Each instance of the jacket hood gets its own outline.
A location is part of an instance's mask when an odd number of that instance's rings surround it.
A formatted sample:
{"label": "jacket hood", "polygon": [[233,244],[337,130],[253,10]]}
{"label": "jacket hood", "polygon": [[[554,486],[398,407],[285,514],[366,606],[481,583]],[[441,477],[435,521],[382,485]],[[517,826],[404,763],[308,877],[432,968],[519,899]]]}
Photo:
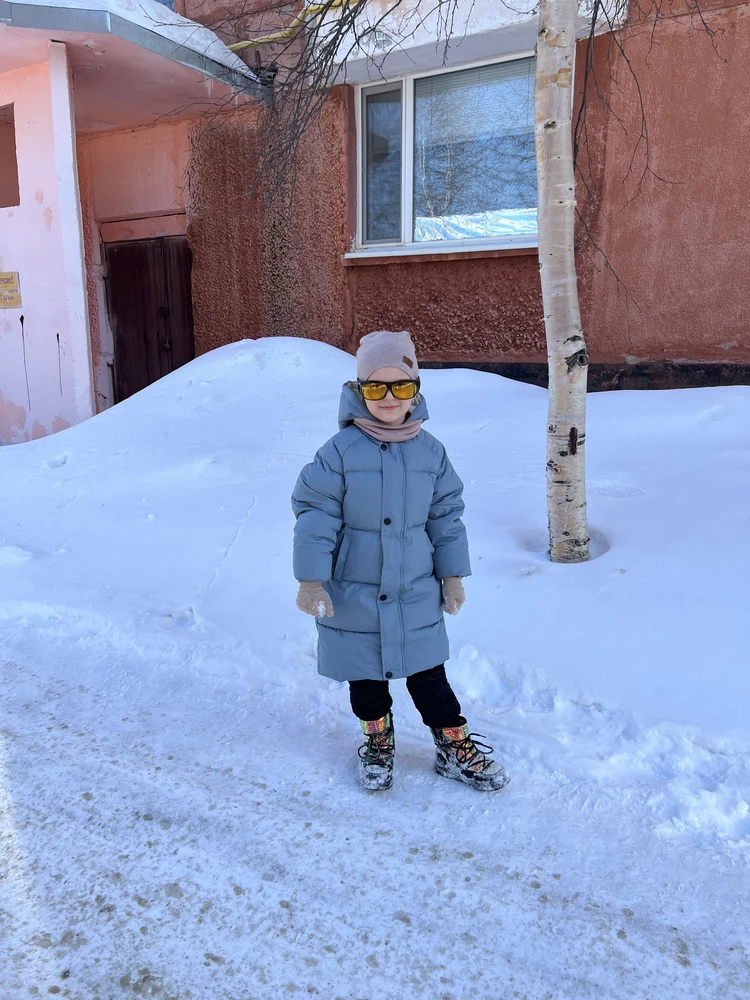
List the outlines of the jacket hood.
{"label": "jacket hood", "polygon": [[[354,382],[348,382],[343,385],[340,401],[338,419],[340,431],[352,424],[355,418],[366,418],[373,419],[358,391]],[[412,412],[409,419],[415,419],[428,420],[429,416],[424,396],[420,393],[415,397],[416,407]]]}

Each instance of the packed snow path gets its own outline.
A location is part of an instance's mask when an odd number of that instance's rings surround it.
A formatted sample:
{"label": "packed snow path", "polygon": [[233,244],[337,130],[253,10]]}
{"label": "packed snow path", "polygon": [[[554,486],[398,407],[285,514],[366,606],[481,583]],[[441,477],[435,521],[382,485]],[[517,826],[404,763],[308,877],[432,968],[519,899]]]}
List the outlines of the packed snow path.
{"label": "packed snow path", "polygon": [[[746,998],[749,981],[745,911],[748,881],[744,863],[709,849],[646,837],[633,802],[621,809],[615,799],[592,798],[585,785],[525,774],[518,768],[507,792],[485,797],[432,774],[429,743],[414,725],[399,738],[397,783],[389,795],[375,796],[356,787],[355,734],[347,719],[315,710],[285,689],[243,699],[234,691],[156,669],[145,661],[114,666],[121,695],[101,695],[95,668],[70,681],[55,671],[6,666],[3,704],[3,824],[9,865],[3,885],[2,979],[9,998],[57,986],[62,995],[86,1000],[134,996],[246,999],[304,995],[372,1000],[379,998],[606,998]],[[84,639],[79,650],[95,652]]]}
{"label": "packed snow path", "polygon": [[[591,400],[592,517],[601,555],[586,567],[551,567],[542,552],[543,498],[538,419],[543,417],[544,392],[473,372],[425,373],[432,431],[445,440],[466,483],[475,577],[467,583],[467,606],[451,625],[455,653],[449,668],[474,730],[489,735],[514,776],[507,791],[486,797],[433,774],[431,744],[401,685],[396,685],[396,784],[388,794],[367,794],[356,783],[358,732],[343,687],[316,677],[311,623],[294,609],[290,575],[288,494],[299,467],[334,428],[336,388],[350,373],[347,356],[318,344],[280,340],[233,345],[199,360],[114,410],[52,439],[0,450],[0,838],[0,997],[58,995],[83,1000],[135,997],[243,1000],[317,995],[345,1000],[502,1000],[746,998],[750,989],[747,918],[750,766],[743,583],[748,563],[748,390],[598,395]],[[553,597],[579,606],[585,642],[574,663],[552,641]],[[688,530],[700,506],[714,500],[723,512],[696,538]],[[703,495],[685,493],[676,473],[688,462]],[[701,625],[683,601],[702,600]]]}

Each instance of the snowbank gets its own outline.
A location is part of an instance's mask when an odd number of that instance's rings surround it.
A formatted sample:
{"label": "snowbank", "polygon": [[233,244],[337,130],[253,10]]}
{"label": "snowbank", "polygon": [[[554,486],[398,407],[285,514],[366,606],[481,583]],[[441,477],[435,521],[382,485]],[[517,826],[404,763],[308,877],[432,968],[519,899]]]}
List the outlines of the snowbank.
{"label": "snowbank", "polygon": [[[432,417],[427,427],[444,441],[466,485],[467,515],[474,570],[465,611],[452,622],[454,674],[473,697],[490,707],[547,711],[556,695],[631,711],[639,726],[674,723],[750,744],[750,672],[746,669],[750,622],[743,599],[750,556],[750,389],[743,387],[676,391],[600,393],[589,396],[588,459],[590,521],[597,559],[576,567],[554,566],[547,560],[543,469],[545,390],[471,370],[425,371],[422,382]],[[2,607],[8,616],[22,599],[56,606],[85,595],[85,606],[139,641],[140,623],[153,624],[165,616],[192,616],[203,634],[230,640],[242,659],[261,648],[278,650],[283,635],[302,643],[307,623],[294,609],[289,549],[292,518],[287,498],[299,469],[334,430],[340,384],[352,374],[350,356],[316,342],[276,339],[232,345],[203,357],[125,403],[62,435],[1,452],[0,469],[6,487],[0,505],[5,546],[0,557],[13,579]],[[289,680],[296,679],[298,667],[291,657]]]}
{"label": "snowbank", "polygon": [[[18,984],[54,984],[53,944],[79,972],[79,996],[146,994],[150,977],[168,995],[211,997],[323,993],[364,999],[364,966],[388,998],[459,997],[470,979],[475,997],[619,997],[624,976],[634,997],[740,997],[748,984],[734,915],[748,895],[750,752],[747,585],[750,545],[750,388],[592,394],[587,439],[595,560],[577,567],[553,566],[545,555],[544,456],[545,390],[467,370],[423,372],[431,431],[444,441],[466,486],[467,521],[474,567],[463,612],[449,622],[453,652],[448,668],[473,730],[487,734],[514,775],[509,791],[487,801],[432,774],[428,741],[402,686],[396,686],[397,772],[394,792],[376,802],[355,786],[356,732],[344,686],[319,679],[314,668],[314,629],[294,608],[289,493],[300,468],[334,430],[339,387],[354,370],[351,357],[320,343],[282,338],[235,344],[206,355],[104,414],[50,438],[0,450],[0,656],[5,737],[0,737],[0,814],[12,855],[5,909],[17,916],[5,946]],[[50,947],[33,950],[26,925]],[[87,938],[76,953],[69,932]]]}

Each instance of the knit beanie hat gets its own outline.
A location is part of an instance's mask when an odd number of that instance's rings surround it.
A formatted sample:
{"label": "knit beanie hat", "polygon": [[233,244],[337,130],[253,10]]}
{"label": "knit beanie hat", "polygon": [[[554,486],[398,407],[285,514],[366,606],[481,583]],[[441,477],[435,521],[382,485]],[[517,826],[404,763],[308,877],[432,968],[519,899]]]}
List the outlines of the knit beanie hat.
{"label": "knit beanie hat", "polygon": [[373,372],[381,368],[390,367],[402,369],[409,378],[416,379],[419,373],[415,348],[408,332],[376,331],[362,337],[356,356],[357,362],[357,377],[363,381],[369,379]]}

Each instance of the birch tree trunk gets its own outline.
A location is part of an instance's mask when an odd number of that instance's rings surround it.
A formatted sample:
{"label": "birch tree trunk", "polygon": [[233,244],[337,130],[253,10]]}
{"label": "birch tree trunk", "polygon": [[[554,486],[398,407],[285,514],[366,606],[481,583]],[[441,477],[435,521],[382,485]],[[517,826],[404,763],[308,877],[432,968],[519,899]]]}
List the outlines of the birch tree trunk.
{"label": "birch tree trunk", "polygon": [[574,252],[575,188],[571,126],[572,112],[572,80],[578,0],[542,0],[539,17],[535,95],[535,126],[538,193],[539,262],[549,366],[549,401],[547,432],[547,496],[551,559],[555,562],[581,562],[590,558],[586,508],[584,446],[588,356],[581,326]]}

